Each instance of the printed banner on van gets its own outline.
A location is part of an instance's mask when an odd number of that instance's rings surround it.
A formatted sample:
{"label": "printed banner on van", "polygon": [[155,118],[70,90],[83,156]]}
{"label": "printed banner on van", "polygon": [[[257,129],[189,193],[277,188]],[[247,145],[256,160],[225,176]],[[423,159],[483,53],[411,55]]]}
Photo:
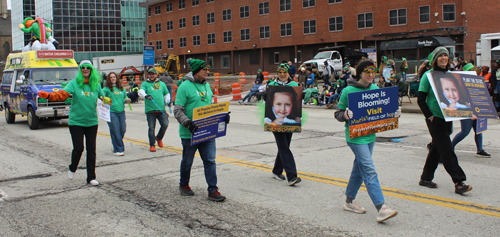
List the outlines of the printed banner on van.
{"label": "printed banner on van", "polygon": [[380,132],[396,129],[398,128],[398,119],[395,115],[395,113],[398,109],[398,87],[394,86],[385,88],[352,93],[348,93],[348,108],[353,111],[353,117],[349,121],[349,130],[350,138],[358,137]]}
{"label": "printed banner on van", "polygon": [[192,134],[191,141],[191,145],[193,145],[224,136],[226,135],[226,131],[227,125],[225,122],[225,120],[228,115],[229,102],[222,103],[213,104],[193,109],[193,124],[198,125],[198,130]]}
{"label": "printed banner on van", "polygon": [[444,117],[446,121],[451,121],[471,118],[474,114],[479,119],[483,118],[490,119],[498,119],[498,115],[492,101],[484,81],[483,77],[479,76],[474,72],[452,72],[454,73],[448,72],[444,73],[440,72],[436,72],[428,74],[428,78]]}
{"label": "printed banner on van", "polygon": [[110,117],[110,105],[104,103],[102,100],[98,99],[97,103],[97,107],[98,113],[100,118],[108,122],[111,122]]}

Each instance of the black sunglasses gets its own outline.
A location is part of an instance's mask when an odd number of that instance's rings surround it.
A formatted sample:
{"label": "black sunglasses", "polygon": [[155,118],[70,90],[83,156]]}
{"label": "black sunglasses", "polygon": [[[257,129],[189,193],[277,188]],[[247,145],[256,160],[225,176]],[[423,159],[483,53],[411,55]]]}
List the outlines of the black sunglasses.
{"label": "black sunglasses", "polygon": [[81,66],[80,68],[83,70],[91,70],[92,67],[90,66]]}

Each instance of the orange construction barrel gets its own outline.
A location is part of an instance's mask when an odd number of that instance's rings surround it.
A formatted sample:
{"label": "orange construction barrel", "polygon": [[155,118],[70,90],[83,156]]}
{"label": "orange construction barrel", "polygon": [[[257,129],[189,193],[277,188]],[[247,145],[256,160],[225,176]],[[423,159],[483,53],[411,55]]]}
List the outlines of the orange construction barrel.
{"label": "orange construction barrel", "polygon": [[175,101],[176,93],[176,92],[178,88],[178,87],[176,84],[173,88],[172,93],[171,101]]}
{"label": "orange construction barrel", "polygon": [[138,85],[140,85],[141,81],[140,83],[140,76],[139,75],[135,75],[135,82],[134,83]]}
{"label": "orange construction barrel", "polygon": [[246,84],[246,76],[244,72],[240,72],[239,77],[240,84]]}
{"label": "orange construction barrel", "polygon": [[240,100],[242,99],[241,94],[241,88],[239,83],[234,83],[233,85],[232,83],[232,88],[233,100]]}
{"label": "orange construction barrel", "polygon": [[266,71],[265,71],[262,73],[264,77],[264,81],[268,82],[269,80],[269,73]]}
{"label": "orange construction barrel", "polygon": [[126,76],[122,76],[122,85],[127,85],[128,81],[127,83],[127,77]]}
{"label": "orange construction barrel", "polygon": [[218,88],[220,84],[220,73],[215,73],[214,76],[215,76],[214,80],[215,78],[214,93],[214,102],[212,103],[218,103],[218,98],[217,98],[219,94],[218,89]]}

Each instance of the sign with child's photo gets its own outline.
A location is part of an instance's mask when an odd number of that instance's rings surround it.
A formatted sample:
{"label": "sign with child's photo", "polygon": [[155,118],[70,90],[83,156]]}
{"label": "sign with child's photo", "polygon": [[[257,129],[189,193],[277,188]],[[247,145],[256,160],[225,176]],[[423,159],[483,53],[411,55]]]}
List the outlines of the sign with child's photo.
{"label": "sign with child's photo", "polygon": [[302,87],[282,86],[268,86],[266,90],[265,115],[264,124],[264,131],[281,132],[286,132],[290,133],[295,132],[301,132],[302,112]]}
{"label": "sign with child's photo", "polygon": [[358,92],[348,94],[348,108],[353,112],[353,116],[349,121],[349,134],[350,138],[364,136],[375,133],[397,129],[398,127],[398,117],[396,117],[396,113],[399,104],[398,97],[398,87],[388,87],[381,89],[377,89]]}
{"label": "sign with child's photo", "polygon": [[459,73],[455,72],[451,73],[452,72],[433,72],[432,74],[428,74],[429,81],[446,121],[451,121],[472,118],[474,114],[478,119],[485,118],[493,118],[498,119],[497,113],[484,82],[484,78],[476,75],[475,72],[463,72]]}

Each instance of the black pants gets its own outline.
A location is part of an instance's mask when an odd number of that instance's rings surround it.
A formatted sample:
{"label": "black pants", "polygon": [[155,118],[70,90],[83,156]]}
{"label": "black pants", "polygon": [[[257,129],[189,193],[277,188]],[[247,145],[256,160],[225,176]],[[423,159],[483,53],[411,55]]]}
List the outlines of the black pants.
{"label": "black pants", "polygon": [[273,170],[272,172],[276,174],[282,174],[284,168],[288,180],[293,179],[291,178],[297,177],[297,173],[296,166],[293,155],[290,149],[289,149],[293,133],[273,132],[276,142],[278,149],[278,154],[277,154]]}
{"label": "black pants", "polygon": [[69,165],[69,169],[72,173],[76,171],[82,155],[84,148],[84,135],[85,139],[87,158],[86,162],[87,168],[87,184],[92,180],[96,179],[95,169],[96,159],[96,138],[98,129],[97,125],[89,127],[75,126],[69,126],[73,144],[73,149],[71,157],[71,164]]}
{"label": "black pants", "polygon": [[265,102],[265,92],[258,92],[256,93],[257,99],[257,101],[260,101],[262,98]]}
{"label": "black pants", "polygon": [[458,183],[466,180],[466,176],[459,164],[449,134],[451,134],[452,122],[447,122],[441,118],[434,117],[433,122],[427,119],[426,121],[428,129],[432,138],[432,146],[428,154],[421,178],[422,180],[429,181],[433,180],[435,171],[439,163],[441,157],[445,169],[451,177],[454,183]]}

